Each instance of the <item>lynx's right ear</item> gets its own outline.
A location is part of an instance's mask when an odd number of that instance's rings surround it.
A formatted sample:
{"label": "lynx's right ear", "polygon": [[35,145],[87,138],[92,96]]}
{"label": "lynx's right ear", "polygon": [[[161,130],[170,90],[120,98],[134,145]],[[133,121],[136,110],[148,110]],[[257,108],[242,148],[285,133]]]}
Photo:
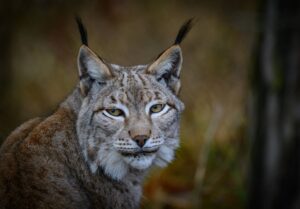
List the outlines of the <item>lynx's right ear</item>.
{"label": "lynx's right ear", "polygon": [[99,83],[105,83],[105,82],[113,77],[111,71],[101,58],[100,58],[90,49],[85,45],[82,45],[79,51],[78,60],[78,68],[80,83],[80,88],[81,92],[85,97],[87,94],[89,89],[90,89],[92,82],[96,80]]}

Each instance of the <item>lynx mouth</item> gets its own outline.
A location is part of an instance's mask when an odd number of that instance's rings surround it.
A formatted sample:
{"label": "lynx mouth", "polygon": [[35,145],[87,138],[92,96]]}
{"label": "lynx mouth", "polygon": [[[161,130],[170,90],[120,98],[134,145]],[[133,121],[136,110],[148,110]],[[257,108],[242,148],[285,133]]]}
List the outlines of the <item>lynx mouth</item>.
{"label": "lynx mouth", "polygon": [[120,152],[123,156],[130,157],[144,156],[151,155],[157,152],[159,150],[157,149],[153,150],[142,150],[134,152],[123,152],[125,151]]}

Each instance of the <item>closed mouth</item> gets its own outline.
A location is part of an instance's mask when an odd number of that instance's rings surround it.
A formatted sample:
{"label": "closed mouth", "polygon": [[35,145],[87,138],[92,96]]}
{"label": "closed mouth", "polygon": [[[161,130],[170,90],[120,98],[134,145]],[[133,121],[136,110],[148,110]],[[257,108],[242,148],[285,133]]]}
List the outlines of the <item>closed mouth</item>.
{"label": "closed mouth", "polygon": [[130,157],[145,156],[150,155],[156,153],[158,149],[154,149],[156,150],[142,150],[134,152],[123,152],[125,151],[119,152],[124,156],[132,156]]}

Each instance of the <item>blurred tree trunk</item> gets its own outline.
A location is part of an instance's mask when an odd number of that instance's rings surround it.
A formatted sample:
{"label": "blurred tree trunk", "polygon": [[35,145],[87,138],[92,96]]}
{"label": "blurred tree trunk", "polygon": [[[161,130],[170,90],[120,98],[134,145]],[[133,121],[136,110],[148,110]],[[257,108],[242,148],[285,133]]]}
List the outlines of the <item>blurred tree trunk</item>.
{"label": "blurred tree trunk", "polygon": [[[0,38],[1,42],[0,59],[0,98],[1,96],[0,103],[0,115],[2,123],[0,123],[0,145],[2,140],[5,136],[9,129],[13,123],[15,117],[19,117],[17,112],[12,112],[16,104],[12,104],[12,98],[11,89],[12,77],[11,54],[11,41],[13,33],[14,23],[16,12],[15,14],[12,5],[6,2],[0,2]],[[14,117],[10,117],[14,115]]]}
{"label": "blurred tree trunk", "polygon": [[261,33],[259,39],[256,56],[256,64],[252,79],[252,92],[250,104],[250,121],[251,159],[249,189],[249,208],[254,209],[300,209],[300,1],[282,0],[268,0],[265,4],[262,13],[262,20],[260,30]]}
{"label": "blurred tree trunk", "polygon": [[[49,11],[54,11],[60,14],[65,14],[72,12],[75,7],[80,8],[82,4],[81,2],[76,0],[70,1],[49,0],[35,1],[27,1],[12,0],[8,1],[0,1],[0,39],[1,43],[0,58],[0,129],[0,145],[9,132],[18,125],[20,125],[21,119],[19,110],[21,105],[19,102],[18,95],[13,95],[13,83],[14,81],[13,74],[18,72],[13,72],[13,68],[12,64],[14,56],[13,42],[16,29],[22,25],[22,19],[30,14],[34,15],[36,12],[45,11],[45,16],[49,15]],[[69,6],[71,2],[73,6]]]}

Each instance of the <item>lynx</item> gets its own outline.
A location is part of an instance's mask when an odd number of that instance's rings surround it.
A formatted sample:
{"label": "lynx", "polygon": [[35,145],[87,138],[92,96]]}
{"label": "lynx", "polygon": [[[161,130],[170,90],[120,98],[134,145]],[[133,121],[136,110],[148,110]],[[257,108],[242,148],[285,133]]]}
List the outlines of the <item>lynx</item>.
{"label": "lynx", "polygon": [[142,182],[145,175],[152,166],[165,167],[174,157],[174,153],[179,144],[179,125],[180,115],[185,106],[178,97],[180,86],[180,74],[182,63],[182,53],[179,45],[190,29],[193,21],[189,19],[180,29],[173,45],[165,50],[151,64],[128,67],[108,63],[97,55],[88,47],[87,32],[81,21],[77,19],[83,45],[80,47],[78,59],[79,82],[71,94],[63,101],[55,112],[47,118],[36,118],[22,124],[6,139],[0,150],[0,208],[7,209],[110,209],[131,209],[138,208],[142,194]]}

